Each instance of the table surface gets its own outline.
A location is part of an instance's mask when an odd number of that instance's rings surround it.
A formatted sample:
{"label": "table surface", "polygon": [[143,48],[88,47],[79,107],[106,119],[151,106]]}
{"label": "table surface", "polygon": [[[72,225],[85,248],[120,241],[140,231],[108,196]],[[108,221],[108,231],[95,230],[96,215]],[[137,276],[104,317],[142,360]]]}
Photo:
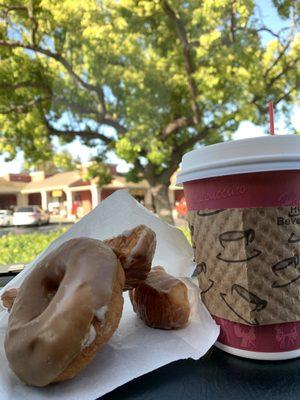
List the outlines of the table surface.
{"label": "table surface", "polygon": [[[286,361],[256,361],[232,356],[214,347],[199,361],[189,360],[183,360],[172,363],[132,381],[124,385],[102,397],[101,400],[207,400],[300,400],[300,358]],[[1,284],[6,284],[12,277],[2,277]]]}
{"label": "table surface", "polygon": [[126,384],[101,398],[101,400],[178,400],[279,400],[300,400],[300,358],[286,361],[256,361],[233,356],[213,347],[206,356],[197,361],[191,360],[184,360],[172,363]]}

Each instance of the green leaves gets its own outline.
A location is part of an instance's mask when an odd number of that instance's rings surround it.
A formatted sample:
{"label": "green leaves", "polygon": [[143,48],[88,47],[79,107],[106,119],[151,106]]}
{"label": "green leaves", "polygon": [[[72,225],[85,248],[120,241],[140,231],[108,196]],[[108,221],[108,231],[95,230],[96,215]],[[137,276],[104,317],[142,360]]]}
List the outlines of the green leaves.
{"label": "green leaves", "polygon": [[273,3],[277,8],[281,17],[288,19],[291,13],[291,10],[293,7],[294,11],[295,11],[299,13],[300,9],[300,5],[298,1],[292,0],[273,0]]}
{"label": "green leaves", "polygon": [[[83,143],[106,150],[114,150],[119,157],[134,165],[133,175],[146,173],[147,179],[168,179],[176,169],[183,154],[198,143],[207,144],[222,140],[236,129],[240,121],[246,119],[258,124],[266,123],[266,105],[269,100],[283,104],[280,109],[288,115],[300,85],[300,41],[296,23],[299,19],[299,6],[290,0],[273,0],[281,16],[293,15],[294,29],[275,32],[263,24],[255,13],[255,0],[142,0],[101,0],[32,0],[0,1],[0,150],[14,156],[21,148],[25,153],[25,157],[32,162],[51,157],[51,142],[54,135],[67,144],[78,136]],[[90,177],[102,176],[102,183],[111,179],[95,159],[90,170]],[[267,32],[273,40],[266,44],[261,40],[261,32]]]}
{"label": "green leaves", "polygon": [[74,170],[77,167],[76,162],[73,158],[71,154],[67,151],[58,152],[50,146],[43,152],[45,153],[49,153],[49,156],[47,160],[46,155],[41,159],[40,157],[37,161],[30,160],[25,160],[23,167],[24,170],[32,171],[33,170],[42,170],[49,174],[53,174],[55,173]]}
{"label": "green leaves", "polygon": [[113,178],[109,167],[104,163],[98,160],[92,160],[83,179],[87,180],[96,179],[98,186],[101,187],[110,184]]}
{"label": "green leaves", "polygon": [[134,160],[139,156],[140,148],[141,150],[140,145],[136,144],[135,146],[130,139],[126,137],[122,137],[116,144],[116,152],[119,157],[124,159],[128,161],[129,162],[134,162]]}

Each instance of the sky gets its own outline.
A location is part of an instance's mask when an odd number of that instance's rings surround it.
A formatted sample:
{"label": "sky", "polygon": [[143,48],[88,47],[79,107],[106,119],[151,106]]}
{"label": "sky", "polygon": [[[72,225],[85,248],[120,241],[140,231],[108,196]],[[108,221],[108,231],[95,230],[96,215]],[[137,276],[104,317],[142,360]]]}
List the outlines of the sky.
{"label": "sky", "polygon": [[[276,31],[285,25],[278,17],[276,12],[272,6],[272,0],[256,0],[257,7],[259,8],[259,13],[266,25],[272,27],[272,29]],[[243,121],[233,136],[234,140],[253,137],[266,135],[265,127],[256,126],[249,121]],[[78,139],[70,144],[60,147],[59,150],[67,149],[75,158],[79,157],[83,163],[87,162],[91,156],[95,155],[96,151],[95,149],[91,149],[81,144]],[[4,162],[4,156],[0,156],[0,175],[8,173],[16,173],[21,171],[23,160],[22,152],[20,152],[14,160],[10,162]],[[117,165],[117,170],[120,172],[127,172],[129,168],[129,164],[119,158],[111,151],[108,155],[108,161]],[[275,117],[275,134],[287,134],[291,132],[286,130],[283,119],[279,116]],[[299,116],[300,112],[300,107],[295,108],[293,113],[291,116],[291,120],[294,127],[300,131],[300,120]],[[266,42],[271,39],[269,34],[265,33],[262,39]]]}

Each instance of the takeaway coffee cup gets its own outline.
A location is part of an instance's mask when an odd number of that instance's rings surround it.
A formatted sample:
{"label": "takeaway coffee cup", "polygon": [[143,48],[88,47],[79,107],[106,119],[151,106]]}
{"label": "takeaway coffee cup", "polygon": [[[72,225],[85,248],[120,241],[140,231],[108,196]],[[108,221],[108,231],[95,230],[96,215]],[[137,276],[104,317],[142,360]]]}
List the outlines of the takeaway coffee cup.
{"label": "takeaway coffee cup", "polygon": [[188,209],[188,217],[197,266],[195,271],[198,277],[201,294],[204,303],[222,329],[216,345],[227,352],[244,357],[267,360],[297,358],[300,354],[300,214],[300,137],[295,135],[262,137],[222,143],[197,149],[188,153],[183,157],[181,170],[177,179],[177,183],[183,183]]}

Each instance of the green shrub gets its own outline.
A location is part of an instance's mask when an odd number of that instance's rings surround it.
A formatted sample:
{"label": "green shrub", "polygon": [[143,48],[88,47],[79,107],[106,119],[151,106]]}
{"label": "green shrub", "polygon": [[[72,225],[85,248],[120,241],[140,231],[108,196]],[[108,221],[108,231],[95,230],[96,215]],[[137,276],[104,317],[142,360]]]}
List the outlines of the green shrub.
{"label": "green shrub", "polygon": [[25,264],[30,262],[40,253],[55,239],[67,230],[64,228],[59,230],[53,231],[49,233],[35,233],[15,235],[16,234],[10,233],[0,238],[0,265],[6,265],[19,263],[23,263]]}
{"label": "green shrub", "polygon": [[190,244],[191,242],[191,237],[189,228],[186,226],[182,226],[178,228],[184,233],[184,234],[189,242]]}
{"label": "green shrub", "polygon": [[[40,253],[55,239],[66,231],[68,229],[64,228],[59,230],[48,233],[37,233],[23,234],[17,235],[10,233],[7,235],[0,237],[0,265],[5,265],[21,263],[25,264],[30,262]],[[189,242],[191,242],[190,233],[188,227],[179,227],[183,232],[187,238]]]}

